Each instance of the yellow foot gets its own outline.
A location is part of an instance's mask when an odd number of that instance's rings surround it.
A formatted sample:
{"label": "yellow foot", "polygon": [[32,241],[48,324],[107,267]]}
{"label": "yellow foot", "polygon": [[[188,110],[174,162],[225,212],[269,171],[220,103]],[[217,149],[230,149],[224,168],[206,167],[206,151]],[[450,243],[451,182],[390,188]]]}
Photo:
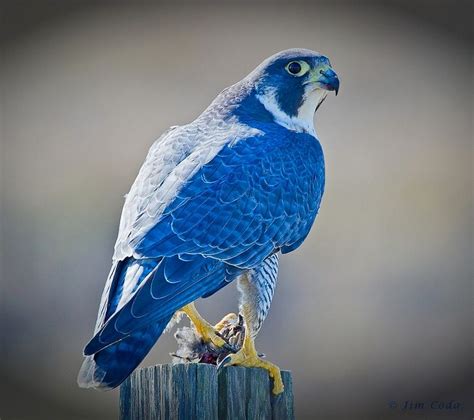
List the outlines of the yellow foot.
{"label": "yellow foot", "polygon": [[[197,333],[202,337],[203,341],[209,343],[210,341],[214,345],[219,348],[230,348],[226,341],[218,334],[217,329],[210,324],[200,316],[195,307],[191,302],[180,310],[188,316],[195,328]],[[225,318],[221,321],[222,323]]]}
{"label": "yellow foot", "polygon": [[228,346],[226,342],[223,338],[219,336],[217,332],[212,325],[207,323],[199,324],[199,327],[195,325],[197,333],[201,336],[204,342],[212,342],[215,346],[219,348]]}
{"label": "yellow foot", "polygon": [[268,371],[269,375],[273,380],[273,394],[277,395],[283,392],[284,388],[279,367],[270,362],[260,358],[254,350],[255,349],[248,349],[248,346],[244,346],[241,350],[234,354],[229,355],[219,364],[219,368],[223,366],[228,366],[235,365],[247,367],[253,367],[262,368]]}
{"label": "yellow foot", "polygon": [[216,331],[221,331],[225,328],[229,327],[238,323],[239,319],[238,315],[234,313],[230,313],[226,315],[219,322],[213,326]]}

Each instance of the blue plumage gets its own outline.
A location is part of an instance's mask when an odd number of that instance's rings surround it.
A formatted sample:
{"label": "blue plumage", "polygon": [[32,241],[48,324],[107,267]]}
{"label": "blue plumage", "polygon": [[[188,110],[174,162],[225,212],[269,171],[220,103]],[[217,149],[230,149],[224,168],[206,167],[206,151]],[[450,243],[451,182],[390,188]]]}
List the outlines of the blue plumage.
{"label": "blue plumage", "polygon": [[[277,265],[272,256],[279,252],[285,253],[296,249],[308,234],[319,208],[324,189],[324,160],[321,146],[315,136],[312,119],[315,110],[324,99],[328,90],[338,90],[339,83],[326,57],[308,50],[289,50],[268,59],[242,81],[222,92],[205,112],[189,125],[172,128],[153,145],[141,170],[126,199],[114,256],[114,263],[103,294],[95,334],[84,350],[86,358],[79,377],[79,384],[86,387],[109,388],[119,385],[144,358],[177,310],[199,298],[209,296],[244,273],[261,273],[271,279],[271,293],[265,292],[263,287],[248,288],[265,293],[265,309],[258,317],[260,325],[268,310],[276,279]],[[275,268],[270,278],[264,262]],[[259,284],[264,286],[266,277],[259,280]]]}
{"label": "blue plumage", "polygon": [[[180,191],[179,196],[186,203],[164,211],[161,221],[148,232],[135,247],[135,253],[140,256],[155,257],[183,254],[200,254],[208,256],[218,255],[220,259],[240,268],[251,268],[277,249],[294,244],[309,231],[310,225],[308,221],[314,219],[322,195],[324,184],[324,163],[321,147],[312,136],[304,133],[292,133],[282,127],[272,124],[265,128],[262,124],[258,126],[266,135],[246,139],[237,143],[233,147],[225,146],[217,156],[200,170]],[[246,261],[244,255],[251,260]],[[259,247],[254,246],[258,241]]]}

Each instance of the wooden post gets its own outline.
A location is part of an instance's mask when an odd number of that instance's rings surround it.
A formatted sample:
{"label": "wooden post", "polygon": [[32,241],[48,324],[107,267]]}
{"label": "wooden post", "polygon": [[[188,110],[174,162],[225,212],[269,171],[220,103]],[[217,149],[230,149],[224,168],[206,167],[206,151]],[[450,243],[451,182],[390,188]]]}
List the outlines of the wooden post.
{"label": "wooden post", "polygon": [[291,374],[287,371],[282,371],[282,377],[286,391],[275,397],[271,392],[271,381],[266,371],[254,368],[232,367],[223,368],[218,374],[215,366],[206,364],[177,364],[175,365],[160,365],[136,370],[120,387],[120,420],[230,420],[259,419],[294,420],[294,406]]}

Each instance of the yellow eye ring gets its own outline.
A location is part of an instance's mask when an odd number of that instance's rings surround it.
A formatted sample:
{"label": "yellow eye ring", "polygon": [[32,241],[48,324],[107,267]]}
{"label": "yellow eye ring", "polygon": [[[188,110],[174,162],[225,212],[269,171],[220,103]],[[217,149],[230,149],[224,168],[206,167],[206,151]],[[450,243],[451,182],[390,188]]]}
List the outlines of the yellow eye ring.
{"label": "yellow eye ring", "polygon": [[304,61],[300,60],[301,61],[292,61],[287,64],[285,68],[288,73],[293,76],[300,77],[307,73],[310,69],[310,67],[308,63]]}

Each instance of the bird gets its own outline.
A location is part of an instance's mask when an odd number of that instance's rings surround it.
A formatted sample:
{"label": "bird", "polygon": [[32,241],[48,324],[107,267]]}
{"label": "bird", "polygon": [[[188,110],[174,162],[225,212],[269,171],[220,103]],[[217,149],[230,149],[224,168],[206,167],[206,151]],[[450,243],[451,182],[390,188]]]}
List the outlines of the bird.
{"label": "bird", "polygon": [[79,387],[105,390],[117,387],[134,371],[169,325],[180,314],[186,314],[203,341],[219,347],[228,345],[212,325],[199,314],[194,303],[198,298],[206,298],[235,281],[240,294],[239,309],[246,331],[242,346],[236,353],[231,353],[221,362],[223,367],[233,365],[265,368],[273,381],[273,394],[280,394],[284,389],[279,366],[259,356],[255,346],[255,339],[269,311],[277,281],[280,255],[290,253],[299,247],[308,235],[319,210],[325,186],[325,165],[323,151],[314,129],[314,114],[331,90],[338,94],[339,79],[327,57],[312,50],[296,48],[282,51],[267,58],[242,80],[223,90],[203,112],[189,124],[171,127],[153,143],[124,203],[110,271],[103,292],[93,336],[83,349],[84,360],[78,376]]}

